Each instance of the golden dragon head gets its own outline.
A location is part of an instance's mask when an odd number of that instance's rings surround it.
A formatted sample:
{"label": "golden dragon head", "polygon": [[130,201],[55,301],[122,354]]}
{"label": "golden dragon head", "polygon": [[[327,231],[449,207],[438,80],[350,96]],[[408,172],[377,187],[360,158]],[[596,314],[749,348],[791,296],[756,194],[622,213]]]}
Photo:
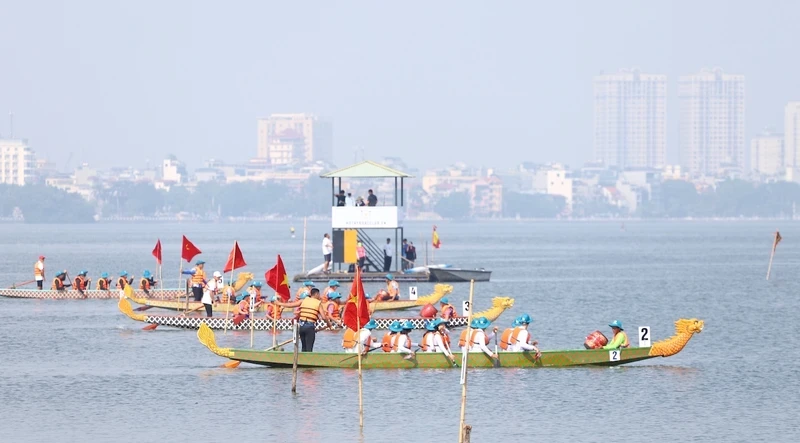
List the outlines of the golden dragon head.
{"label": "golden dragon head", "polygon": [[676,332],[678,334],[687,333],[691,334],[698,333],[702,332],[704,325],[704,321],[694,318],[692,319],[680,319],[675,322]]}
{"label": "golden dragon head", "polygon": [[514,306],[514,299],[509,297],[494,297],[492,300],[492,307],[508,309]]}

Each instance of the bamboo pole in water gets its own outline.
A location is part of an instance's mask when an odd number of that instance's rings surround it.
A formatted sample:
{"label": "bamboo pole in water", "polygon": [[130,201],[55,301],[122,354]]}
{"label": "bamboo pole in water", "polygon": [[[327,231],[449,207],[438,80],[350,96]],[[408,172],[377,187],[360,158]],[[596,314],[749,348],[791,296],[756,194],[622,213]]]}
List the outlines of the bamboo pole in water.
{"label": "bamboo pole in water", "polygon": [[[461,405],[460,415],[459,438],[459,443],[463,443],[465,436],[465,413],[467,389],[467,370],[469,349],[472,343],[466,343],[464,348],[462,350],[462,356],[461,381],[462,386]],[[474,290],[474,280],[470,280],[469,308],[468,325],[466,335],[468,341],[470,340],[472,331],[471,324],[473,313],[472,305]]]}
{"label": "bamboo pole in water", "polygon": [[299,345],[298,338],[298,327],[297,320],[294,320],[293,325],[294,349],[293,364],[292,387],[292,393],[296,393],[298,362]]}
{"label": "bamboo pole in water", "polygon": [[306,269],[306,250],[307,228],[307,217],[304,217],[303,232],[303,239],[302,262],[302,272],[305,273]]}

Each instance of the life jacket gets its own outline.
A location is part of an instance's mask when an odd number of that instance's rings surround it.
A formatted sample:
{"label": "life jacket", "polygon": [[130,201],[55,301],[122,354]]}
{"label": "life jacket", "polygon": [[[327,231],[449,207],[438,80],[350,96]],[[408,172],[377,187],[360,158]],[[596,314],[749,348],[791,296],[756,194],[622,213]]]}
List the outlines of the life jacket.
{"label": "life jacket", "polygon": [[399,294],[399,284],[395,281],[391,281],[387,283],[387,291],[392,297],[393,298]]}
{"label": "life jacket", "polygon": [[358,333],[349,328],[347,328],[344,333],[343,337],[342,346],[345,349],[350,349],[354,348],[357,344],[358,340]]}
{"label": "life jacket", "polygon": [[117,281],[117,287],[123,290],[128,283],[128,282],[125,277],[119,277]]}
{"label": "life jacket", "polygon": [[629,347],[629,343],[627,334],[623,331],[621,331],[617,334],[621,334],[624,336],[624,340],[621,346],[619,347],[624,348],[625,348]]}
{"label": "life jacket", "polygon": [[366,249],[362,246],[356,248],[357,256],[357,258],[365,258],[366,256]]}
{"label": "life jacket", "polygon": [[399,345],[401,342],[401,340],[405,340],[405,348],[410,349],[412,345],[411,344],[411,340],[409,336],[405,334],[398,333],[394,335],[391,341],[391,350],[396,353],[399,349]]}
{"label": "life jacket", "polygon": [[51,289],[56,290],[64,290],[64,284],[61,280],[60,278],[56,277],[53,281]]}
{"label": "life jacket", "polygon": [[73,288],[79,290],[86,290],[86,281],[83,277],[83,276],[78,275],[80,276],[75,277],[74,281]]}
{"label": "life jacket", "polygon": [[501,349],[506,350],[511,346],[519,342],[518,338],[519,332],[525,328],[519,326],[514,328],[508,328],[504,330],[501,336],[500,343],[499,345]]}
{"label": "life jacket", "polygon": [[146,291],[150,289],[150,283],[149,279],[145,278],[142,278],[140,282],[140,289],[144,290]]}
{"label": "life jacket", "polygon": [[381,347],[384,352],[391,352],[392,350],[394,336],[398,334],[388,333],[387,333],[382,337]]}
{"label": "life jacket", "polygon": [[420,345],[420,347],[423,352],[428,352],[434,350],[430,348],[432,348],[432,343],[429,347],[428,342],[430,336],[431,339],[434,332],[432,331],[426,331],[423,335]]}
{"label": "life jacket", "polygon": [[[44,277],[44,267],[42,262],[41,261],[37,261],[34,266],[34,276],[37,277]],[[38,269],[40,264],[42,264],[42,269]]]}
{"label": "life jacket", "polygon": [[200,286],[204,285],[205,276],[205,272],[203,270],[195,268],[195,272],[191,277],[191,282],[192,286]]}
{"label": "life jacket", "polygon": [[282,314],[282,308],[279,306],[273,303],[272,303],[266,306],[266,314],[268,318],[275,319],[280,319]]}
{"label": "life jacket", "polygon": [[321,302],[313,297],[308,297],[303,299],[300,307],[299,318],[301,321],[305,321],[316,322],[319,317],[319,309]]}
{"label": "life jacket", "polygon": [[246,299],[242,300],[238,303],[237,308],[239,313],[245,315],[249,314],[250,304],[250,303],[249,299]]}
{"label": "life jacket", "polygon": [[326,287],[322,292],[321,296],[321,300],[323,303],[329,301],[328,296],[329,293],[334,292],[330,287]]}
{"label": "life jacket", "polygon": [[[440,310],[440,314],[442,318],[447,319],[457,316],[456,315],[455,307],[449,304],[445,304]],[[445,314],[449,311],[447,310],[451,310],[449,314]]]}
{"label": "life jacket", "polygon": [[442,341],[445,346],[445,348],[450,349],[450,338],[448,334],[445,334],[438,331],[434,332],[442,337]]}
{"label": "life jacket", "polygon": [[100,290],[108,290],[109,284],[109,280],[104,278],[100,278],[97,283],[97,289]]}
{"label": "life jacket", "polygon": [[300,300],[300,297],[303,293],[307,291],[308,290],[304,287],[300,287],[297,292],[296,290],[295,299],[296,301]]}
{"label": "life jacket", "polygon": [[[328,301],[326,305],[326,311],[331,317],[335,319],[339,319],[340,317],[340,312],[339,307],[337,303],[332,301]],[[330,307],[332,306],[333,307],[333,311],[331,313]]]}

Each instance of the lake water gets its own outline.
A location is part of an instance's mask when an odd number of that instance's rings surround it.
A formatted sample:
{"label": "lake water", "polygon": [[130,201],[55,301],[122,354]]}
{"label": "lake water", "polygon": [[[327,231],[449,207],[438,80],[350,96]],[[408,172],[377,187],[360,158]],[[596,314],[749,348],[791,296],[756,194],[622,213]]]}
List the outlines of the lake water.
{"label": "lake water", "polygon": [[[603,442],[800,441],[800,372],[796,363],[800,347],[797,326],[800,315],[800,224],[789,222],[696,222],[626,222],[624,231],[619,222],[501,223],[438,223],[442,245],[434,261],[493,270],[492,282],[475,285],[475,305],[480,310],[494,296],[514,296],[516,305],[497,320],[502,328],[523,311],[535,318],[531,330],[543,349],[581,348],[585,335],[619,318],[631,332],[641,325],[651,326],[655,340],[673,335],[675,319],[696,317],[705,320],[705,329],[678,355],[615,368],[470,370],[466,421],[473,426],[472,441]],[[43,301],[0,299],[0,442],[89,441],[141,442],[252,441],[343,441],[388,442],[457,441],[461,390],[458,370],[373,370],[364,372],[365,427],[359,431],[356,371],[301,370],[297,395],[290,394],[291,370],[273,370],[245,364],[232,371],[219,367],[225,362],[198,343],[194,332],[163,328],[150,332],[118,312],[115,301]],[[62,226],[1,225],[0,285],[30,280],[36,256],[46,254],[49,276],[55,269],[88,270],[95,280],[100,272],[155,270],[150,250],[160,236],[165,254],[164,272],[172,287],[178,276],[180,235],[185,233],[202,251],[209,270],[220,269],[235,239],[239,240],[249,270],[261,277],[280,252],[291,275],[302,268],[302,222],[294,225],[298,237],[290,238],[291,222],[260,224],[114,224]],[[321,262],[321,236],[329,223],[308,223],[307,269]],[[422,260],[431,224],[409,223],[405,235],[416,243]],[[249,347],[249,333],[216,334],[222,346]],[[770,281],[764,280],[775,228],[782,233]],[[319,333],[317,350],[337,350],[339,334]],[[451,301],[467,299],[469,284],[456,284]],[[271,346],[272,337],[263,332],[256,335],[256,348]],[[430,284],[418,285],[421,295],[432,289]]]}

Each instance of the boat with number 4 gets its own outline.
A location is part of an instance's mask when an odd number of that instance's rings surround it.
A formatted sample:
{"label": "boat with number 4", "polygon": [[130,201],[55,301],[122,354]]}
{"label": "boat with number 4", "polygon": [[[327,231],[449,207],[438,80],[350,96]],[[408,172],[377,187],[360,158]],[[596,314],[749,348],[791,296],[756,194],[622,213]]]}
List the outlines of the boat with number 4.
{"label": "boat with number 4", "polygon": [[[477,352],[468,354],[468,366],[480,368],[527,368],[593,366],[615,366],[660,357],[667,357],[679,353],[686,345],[693,335],[702,331],[705,322],[697,319],[682,319],[675,322],[676,332],[672,337],[655,343],[649,347],[632,347],[614,350],[592,349],[542,351],[540,358],[530,352],[501,352],[497,362],[483,353]],[[273,351],[264,351],[248,349],[221,348],[217,345],[213,330],[203,323],[197,333],[199,341],[216,355],[235,361],[280,368],[293,367],[293,352]],[[413,358],[405,360],[406,355],[399,353],[370,352],[361,358],[361,368],[366,369],[454,368],[453,364],[441,353],[417,352]],[[298,357],[298,367],[357,369],[358,361],[356,354],[339,352],[299,352]],[[460,353],[455,353],[455,360],[459,366],[462,359]]]}
{"label": "boat with number 4", "polygon": [[[133,320],[144,322],[154,326],[146,328],[152,330],[159,326],[165,326],[186,329],[198,329],[205,323],[210,329],[219,330],[250,330],[250,321],[246,320],[236,324],[232,316],[208,317],[176,315],[148,315],[136,313],[127,299],[120,299],[118,306],[121,312]],[[496,320],[505,310],[513,306],[514,300],[507,297],[495,297],[492,301],[492,307],[484,311],[475,313],[474,316],[479,317],[483,316],[492,321]],[[400,318],[385,318],[375,317],[374,319],[378,325],[376,329],[387,329],[393,321],[409,320],[413,322],[416,329],[423,329],[430,320],[422,317]],[[253,318],[253,329],[260,331],[271,331],[273,327],[273,321],[265,318]],[[283,318],[278,320],[275,329],[282,331],[292,330],[293,318]],[[448,320],[447,326],[451,328],[464,327],[468,324],[467,317],[458,317]],[[327,325],[320,319],[317,323],[317,329],[323,329]]]}

